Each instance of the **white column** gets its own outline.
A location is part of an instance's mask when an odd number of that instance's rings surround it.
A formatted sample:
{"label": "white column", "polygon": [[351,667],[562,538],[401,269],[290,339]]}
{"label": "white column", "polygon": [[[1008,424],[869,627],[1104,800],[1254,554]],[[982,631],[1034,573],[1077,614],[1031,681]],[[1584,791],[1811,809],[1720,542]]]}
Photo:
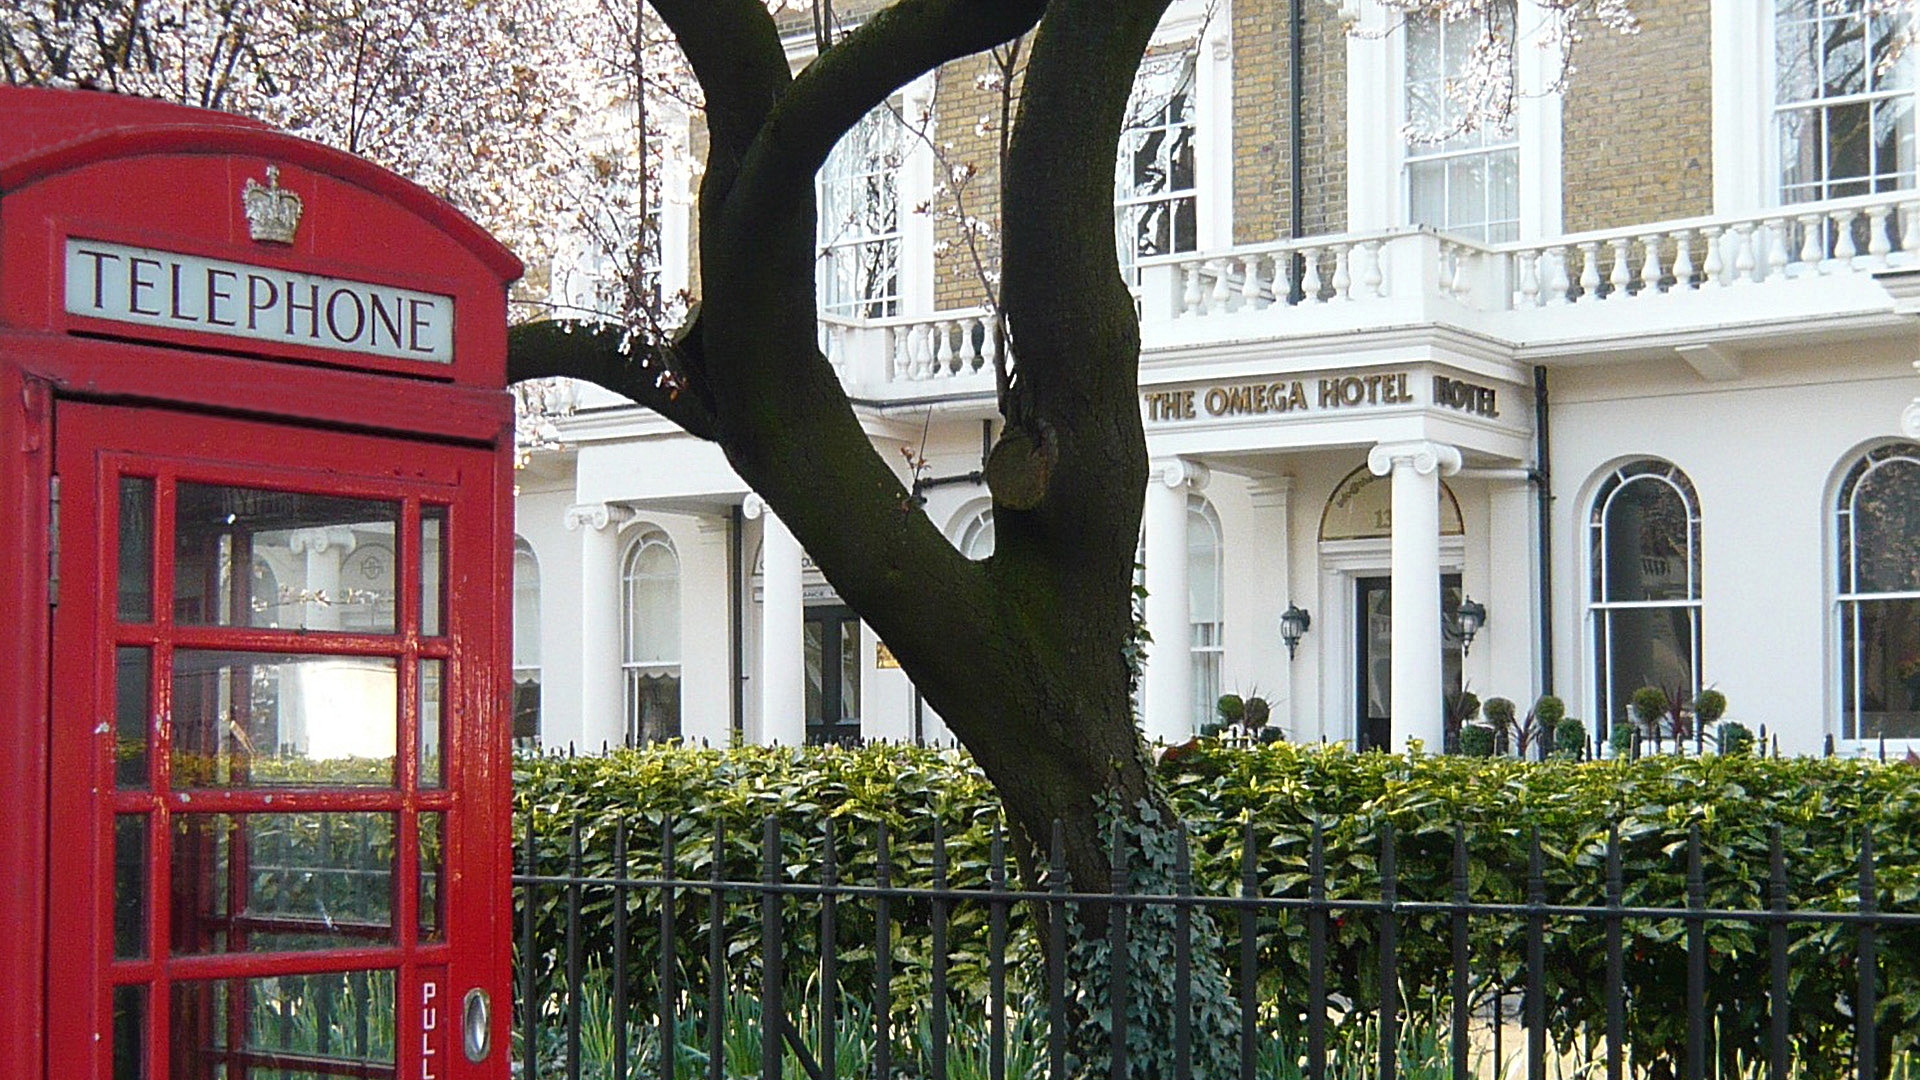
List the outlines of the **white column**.
{"label": "white column", "polygon": [[1148,740],[1172,744],[1185,741],[1193,735],[1190,594],[1188,576],[1188,494],[1205,486],[1208,474],[1204,466],[1176,458],[1152,462],[1144,510],[1146,625],[1152,639],[1142,685],[1143,727]]}
{"label": "white column", "polygon": [[564,517],[567,529],[581,533],[581,587],[579,617],[581,623],[580,692],[579,716],[572,725],[554,725],[555,742],[570,742],[579,753],[598,753],[603,746],[620,747],[625,737],[621,592],[618,541],[619,526],[633,517],[631,509],[600,502],[571,506]]}
{"label": "white column", "polygon": [[1390,685],[1393,747],[1402,748],[1408,740],[1421,740],[1428,752],[1440,752],[1445,741],[1441,652],[1441,613],[1439,549],[1439,478],[1458,471],[1461,457],[1455,447],[1423,441],[1378,444],[1369,454],[1369,468],[1375,476],[1392,475],[1391,572],[1391,630],[1393,643]]}
{"label": "white column", "polygon": [[309,630],[336,630],[342,628],[341,608],[347,600],[342,592],[341,565],[357,544],[352,529],[345,526],[320,526],[297,530],[290,535],[288,543],[290,551],[305,556],[302,596],[302,628]]}
{"label": "white column", "polygon": [[763,743],[793,746],[805,743],[804,603],[801,546],[767,504],[757,496],[749,496],[743,509],[748,518],[763,518],[763,582],[760,687],[761,699],[761,736]]}

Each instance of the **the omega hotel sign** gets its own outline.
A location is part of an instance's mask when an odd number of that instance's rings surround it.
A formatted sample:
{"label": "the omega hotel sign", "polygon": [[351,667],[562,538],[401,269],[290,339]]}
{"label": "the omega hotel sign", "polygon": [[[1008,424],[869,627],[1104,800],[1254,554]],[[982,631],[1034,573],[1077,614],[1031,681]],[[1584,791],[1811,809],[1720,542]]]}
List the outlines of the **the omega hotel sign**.
{"label": "the omega hotel sign", "polygon": [[390,286],[78,238],[67,239],[65,255],[65,309],[69,314],[126,323],[444,364],[453,360],[454,301],[451,297]]}
{"label": "the omega hotel sign", "polygon": [[[1192,388],[1146,391],[1141,395],[1148,422],[1173,422],[1252,415],[1323,413],[1420,404],[1415,387],[1419,384],[1404,371],[1360,374],[1335,373],[1317,378],[1248,383],[1216,384]],[[1488,418],[1499,418],[1498,389],[1436,374],[1432,378],[1430,404]]]}

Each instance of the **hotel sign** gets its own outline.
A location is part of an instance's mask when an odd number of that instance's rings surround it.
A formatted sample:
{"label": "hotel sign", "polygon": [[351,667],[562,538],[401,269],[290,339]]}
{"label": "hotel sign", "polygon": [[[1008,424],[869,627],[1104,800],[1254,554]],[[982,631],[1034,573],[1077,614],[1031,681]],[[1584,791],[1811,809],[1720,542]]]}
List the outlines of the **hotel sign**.
{"label": "hotel sign", "polygon": [[69,314],[123,323],[443,364],[453,360],[454,298],[391,286],[69,237],[65,253],[65,309]]}
{"label": "hotel sign", "polygon": [[1265,382],[1213,384],[1194,388],[1146,391],[1141,394],[1147,422],[1178,422],[1237,416],[1347,412],[1394,406],[1432,405],[1487,418],[1499,418],[1498,389],[1440,375],[1432,376],[1429,398],[1422,402],[1416,388],[1422,384],[1404,371],[1334,374],[1323,377]]}

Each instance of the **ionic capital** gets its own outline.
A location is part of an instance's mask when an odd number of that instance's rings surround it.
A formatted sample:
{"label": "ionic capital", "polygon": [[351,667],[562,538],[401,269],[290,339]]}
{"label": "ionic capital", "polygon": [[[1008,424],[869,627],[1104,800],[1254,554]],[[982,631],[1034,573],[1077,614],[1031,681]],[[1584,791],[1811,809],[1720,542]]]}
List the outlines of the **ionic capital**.
{"label": "ionic capital", "polygon": [[1369,469],[1375,476],[1388,476],[1396,467],[1405,466],[1420,475],[1438,474],[1443,477],[1457,473],[1463,463],[1458,449],[1450,445],[1423,440],[1406,441],[1377,444],[1370,452],[1368,458]]}
{"label": "ionic capital", "polygon": [[1187,488],[1192,491],[1204,490],[1210,479],[1210,470],[1201,463],[1182,458],[1156,459],[1150,463],[1150,476],[1172,489]]}
{"label": "ionic capital", "polygon": [[343,556],[352,551],[356,544],[356,539],[352,529],[346,526],[319,526],[295,530],[288,535],[288,548],[295,553],[323,553],[336,548]]}
{"label": "ionic capital", "polygon": [[771,508],[764,498],[756,493],[749,493],[745,498],[742,505],[743,516],[749,520],[758,519],[764,515],[769,517],[773,517]]}
{"label": "ionic capital", "polygon": [[565,527],[571,531],[578,531],[585,527],[600,531],[623,524],[634,517],[634,512],[631,508],[603,502],[575,504],[567,509],[564,518]]}
{"label": "ionic capital", "polygon": [[1902,429],[1906,436],[1911,439],[1920,440],[1920,398],[1916,398],[1902,413]]}

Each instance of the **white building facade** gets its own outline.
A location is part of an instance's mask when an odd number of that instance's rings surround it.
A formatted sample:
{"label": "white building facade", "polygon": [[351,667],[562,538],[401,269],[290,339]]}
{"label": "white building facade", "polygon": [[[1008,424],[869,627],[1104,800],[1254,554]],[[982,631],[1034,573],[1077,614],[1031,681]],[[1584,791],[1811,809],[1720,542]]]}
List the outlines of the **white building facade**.
{"label": "white building facade", "polygon": [[[1643,35],[1581,64],[1564,94],[1532,5],[1518,5],[1512,119],[1468,132],[1452,111],[1475,28],[1410,22],[1362,0],[1348,11],[1362,32],[1293,26],[1283,0],[1176,3],[1143,72],[1116,183],[1117,233],[1141,306],[1140,396],[1151,466],[1141,537],[1152,647],[1140,698],[1144,730],[1167,743],[1191,736],[1223,693],[1263,696],[1290,740],[1439,746],[1447,697],[1463,689],[1527,704],[1550,691],[1604,744],[1639,687],[1726,694],[1729,719],[1767,728],[1786,754],[1920,748],[1920,218],[1911,55],[1882,65],[1867,46],[1901,30],[1860,2],[1642,4]],[[554,449],[535,453],[520,477],[516,598],[523,735],[585,749],[659,737],[776,742],[949,738],[889,655],[716,449],[627,403],[583,389]],[[822,342],[883,457],[924,456],[924,511],[970,556],[992,551],[991,502],[977,475],[1000,422],[994,410],[990,321],[938,259],[942,226],[918,213],[938,166],[923,140],[886,134],[902,115],[944,116],[944,80],[926,79],[839,151],[822,176]],[[1609,58],[1663,58],[1673,103]],[[1280,615],[1292,606],[1312,619],[1292,647],[1282,639]],[[1471,598],[1486,623],[1465,641],[1457,612]]]}

